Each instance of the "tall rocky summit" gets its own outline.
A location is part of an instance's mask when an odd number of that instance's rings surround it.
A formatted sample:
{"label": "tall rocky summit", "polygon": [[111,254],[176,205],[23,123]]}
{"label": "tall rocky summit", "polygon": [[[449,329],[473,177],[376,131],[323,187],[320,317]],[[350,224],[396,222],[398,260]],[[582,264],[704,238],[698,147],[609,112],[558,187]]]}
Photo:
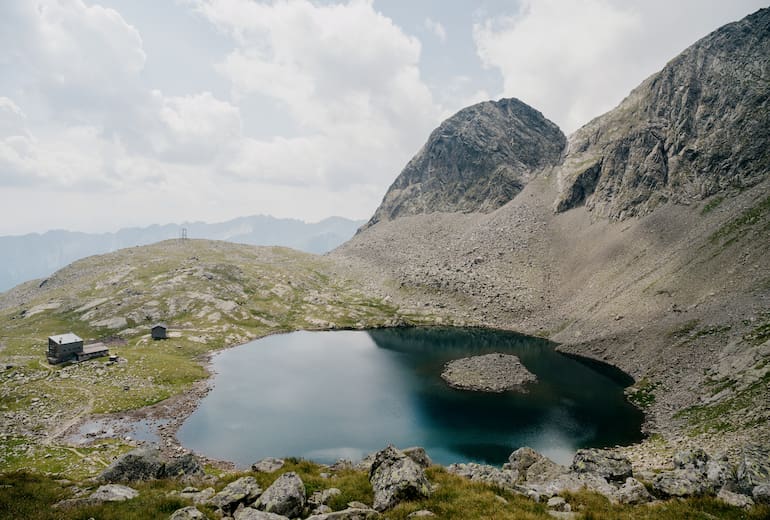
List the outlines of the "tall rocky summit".
{"label": "tall rocky summit", "polygon": [[497,102],[491,101],[483,102],[464,109],[442,123],[430,136],[426,144],[407,165],[387,192],[382,203],[368,225],[406,215],[440,212],[489,212],[505,204],[515,197],[538,170],[559,163],[566,144],[566,138],[556,125],[544,118],[542,114],[517,99],[503,99]]}
{"label": "tall rocky summit", "polygon": [[560,174],[561,191],[555,205],[556,211],[564,211],[581,204],[600,215],[615,218],[647,213],[663,202],[688,203],[699,200],[731,187],[742,189],[762,181],[770,169],[770,9],[763,9],[740,21],[726,25],[697,42],[636,88],[617,108],[585,125],[570,137],[568,153]]}

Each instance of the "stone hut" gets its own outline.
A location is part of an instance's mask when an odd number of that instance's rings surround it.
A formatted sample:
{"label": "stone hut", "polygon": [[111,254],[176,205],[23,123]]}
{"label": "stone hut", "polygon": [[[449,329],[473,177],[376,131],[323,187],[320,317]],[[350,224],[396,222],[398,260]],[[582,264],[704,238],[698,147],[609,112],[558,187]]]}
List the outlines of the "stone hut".
{"label": "stone hut", "polygon": [[77,360],[77,354],[83,351],[83,347],[84,343],[82,338],[70,332],[65,334],[50,336],[48,339],[48,354],[47,356],[49,363],[54,364]]}
{"label": "stone hut", "polygon": [[164,323],[158,323],[153,326],[151,330],[152,339],[157,340],[163,339],[167,339],[167,325]]}

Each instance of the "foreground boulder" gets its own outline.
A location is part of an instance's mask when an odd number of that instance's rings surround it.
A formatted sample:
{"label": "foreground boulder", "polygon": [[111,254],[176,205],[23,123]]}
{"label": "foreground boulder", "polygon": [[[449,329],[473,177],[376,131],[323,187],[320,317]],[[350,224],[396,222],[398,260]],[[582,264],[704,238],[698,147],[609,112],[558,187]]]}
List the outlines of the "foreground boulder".
{"label": "foreground boulder", "polygon": [[365,508],[350,508],[340,511],[310,516],[305,520],[374,520],[380,518],[380,515],[376,510]]}
{"label": "foreground boulder", "polygon": [[752,491],[752,496],[755,502],[760,503],[770,504],[770,484],[760,484],[762,485],[755,486]]}
{"label": "foreground boulder", "polygon": [[268,457],[254,463],[251,467],[252,471],[257,472],[272,473],[279,470],[284,466],[285,462],[283,459]]}
{"label": "foreground boulder", "polygon": [[633,477],[628,477],[625,482],[616,493],[617,500],[623,504],[635,505],[651,501],[653,498],[643,484]]}
{"label": "foreground boulder", "polygon": [[626,457],[610,450],[592,449],[579,449],[575,455],[570,469],[574,472],[579,473],[590,473],[598,475],[609,481],[618,481],[622,482],[632,476],[632,468],[630,460]]}
{"label": "foreground boulder", "polygon": [[426,469],[432,465],[433,463],[431,459],[428,455],[424,448],[420,447],[411,447],[403,450],[402,449],[403,453],[413,460],[417,464],[424,469]]}
{"label": "foreground boulder", "polygon": [[304,484],[300,477],[294,472],[287,472],[282,475],[269,487],[268,487],[255,504],[256,508],[268,512],[286,516],[292,518],[301,516],[305,506],[306,500],[306,493]]}
{"label": "foreground boulder", "polygon": [[511,469],[501,469],[493,466],[474,463],[456,463],[447,467],[448,472],[468,479],[473,481],[482,482],[496,486],[503,489],[512,489],[516,481],[517,474]]}
{"label": "foreground boulder", "polygon": [[737,487],[740,492],[748,495],[752,494],[755,487],[764,484],[770,484],[770,447],[760,446],[747,446],[742,450],[736,473],[736,481]]}
{"label": "foreground boulder", "polygon": [[224,512],[230,515],[240,505],[251,505],[262,494],[262,490],[254,477],[248,476],[237,479],[226,486],[218,493],[211,498],[210,503]]}
{"label": "foreground boulder", "polygon": [[204,475],[204,470],[199,458],[190,453],[170,460],[166,465],[165,470],[165,476],[170,477],[201,476]]}
{"label": "foreground boulder", "polygon": [[108,502],[129,500],[137,497],[140,494],[135,489],[125,486],[113,484],[101,486],[93,493],[88,497],[93,501],[98,502]]}
{"label": "foreground boulder", "polygon": [[251,507],[247,507],[239,510],[234,514],[234,520],[289,520],[287,517],[273,513],[258,510]]}
{"label": "foreground boulder", "polygon": [[170,517],[169,520],[205,520],[206,516],[194,506],[189,506],[184,508],[176,510]]}
{"label": "foreground boulder", "polygon": [[672,471],[667,471],[656,475],[652,482],[653,489],[658,494],[667,497],[677,497],[700,496],[712,493],[713,488],[705,477],[704,473],[694,469],[676,469]]}
{"label": "foreground boulder", "polygon": [[374,509],[381,512],[393,507],[403,500],[417,499],[429,497],[431,493],[431,487],[422,468],[405,454],[392,446],[388,446],[376,454],[370,472],[369,477],[374,493]]}
{"label": "foreground boulder", "polygon": [[162,478],[166,476],[166,461],[162,458],[161,453],[158,449],[149,447],[144,447],[133,450],[119,457],[98,476],[98,479],[107,482],[124,482],[139,481]]}

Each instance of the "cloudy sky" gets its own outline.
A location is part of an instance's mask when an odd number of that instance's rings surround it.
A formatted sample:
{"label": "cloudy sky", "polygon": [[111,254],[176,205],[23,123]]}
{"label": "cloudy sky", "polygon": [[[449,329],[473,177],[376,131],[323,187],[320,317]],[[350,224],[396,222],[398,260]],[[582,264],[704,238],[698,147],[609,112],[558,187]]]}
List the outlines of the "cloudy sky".
{"label": "cloudy sky", "polygon": [[636,0],[353,0],[349,1],[163,0],[0,0],[0,235],[55,229],[106,231],[131,226],[195,220],[216,221],[259,213],[314,221],[333,215],[368,219],[396,175],[441,120],[465,106],[483,100],[514,96],[536,107],[568,133],[617,104],[637,84],[698,38],[765,5],[767,0]]}

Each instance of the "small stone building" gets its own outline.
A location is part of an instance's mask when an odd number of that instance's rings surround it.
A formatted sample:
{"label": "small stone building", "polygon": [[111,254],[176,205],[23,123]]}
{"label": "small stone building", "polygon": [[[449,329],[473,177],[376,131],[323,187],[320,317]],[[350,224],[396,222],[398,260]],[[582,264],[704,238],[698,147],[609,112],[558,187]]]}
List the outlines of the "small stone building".
{"label": "small stone building", "polygon": [[152,339],[157,340],[163,339],[167,339],[167,325],[164,323],[158,323],[153,326],[151,330]]}
{"label": "small stone building", "polygon": [[54,364],[77,360],[77,354],[83,351],[83,347],[84,343],[82,338],[70,332],[70,333],[52,336],[48,338],[48,354],[47,356],[49,363]]}

